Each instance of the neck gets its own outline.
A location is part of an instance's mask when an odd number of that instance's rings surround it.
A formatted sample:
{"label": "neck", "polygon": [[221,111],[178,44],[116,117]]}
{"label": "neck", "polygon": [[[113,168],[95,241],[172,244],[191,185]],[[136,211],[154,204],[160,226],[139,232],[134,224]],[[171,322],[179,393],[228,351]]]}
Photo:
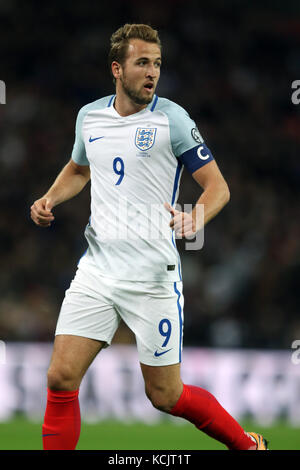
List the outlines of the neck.
{"label": "neck", "polygon": [[147,104],[140,105],[131,100],[124,92],[117,87],[116,92],[116,96],[114,104],[114,106],[117,112],[122,116],[126,116],[137,113],[138,112],[146,108]]}

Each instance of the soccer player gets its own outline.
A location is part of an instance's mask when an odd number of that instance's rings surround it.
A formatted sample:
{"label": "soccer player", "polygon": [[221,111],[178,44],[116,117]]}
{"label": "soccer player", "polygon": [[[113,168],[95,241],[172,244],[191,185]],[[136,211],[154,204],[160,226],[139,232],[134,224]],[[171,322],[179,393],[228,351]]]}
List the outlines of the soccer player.
{"label": "soccer player", "polygon": [[[112,35],[109,62],[116,89],[115,94],[97,100],[83,107],[77,117],[75,142],[71,158],[44,196],[33,203],[31,210],[32,219],[39,227],[49,227],[54,219],[52,208],[77,195],[91,179],[91,215],[85,231],[88,244],[87,252],[79,261],[77,270],[63,301],[57,324],[52,357],[48,372],[48,395],[43,427],[43,449],[75,449],[79,438],[81,422],[78,395],[81,381],[90,364],[102,348],[109,346],[121,318],[135,334],[146,394],[155,408],[170,414],[187,419],[203,432],[223,443],[231,450],[265,450],[267,445],[263,437],[255,433],[247,433],[225,410],[209,391],[182,382],[180,372],[183,332],[183,300],[180,261],[173,234],[187,238],[199,232],[208,221],[215,217],[229,200],[229,189],[211,153],[205,144],[194,122],[184,109],[168,99],[158,97],[155,92],[160,75],[161,61],[161,46],[157,31],[144,24],[126,24]],[[192,211],[187,213],[175,209],[180,179],[184,166],[203,190]],[[199,216],[204,204],[204,220]]]}

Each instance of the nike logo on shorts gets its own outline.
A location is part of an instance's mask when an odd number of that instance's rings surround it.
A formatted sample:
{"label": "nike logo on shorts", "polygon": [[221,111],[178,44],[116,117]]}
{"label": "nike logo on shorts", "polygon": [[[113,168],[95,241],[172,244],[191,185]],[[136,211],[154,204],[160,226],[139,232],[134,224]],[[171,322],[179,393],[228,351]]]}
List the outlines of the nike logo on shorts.
{"label": "nike logo on shorts", "polygon": [[104,138],[104,136],[99,136],[101,137],[92,138],[90,135],[89,142],[94,142],[92,141],[98,140]]}
{"label": "nike logo on shorts", "polygon": [[154,356],[157,357],[158,357],[170,351],[172,348],[171,349],[161,352],[155,351]]}

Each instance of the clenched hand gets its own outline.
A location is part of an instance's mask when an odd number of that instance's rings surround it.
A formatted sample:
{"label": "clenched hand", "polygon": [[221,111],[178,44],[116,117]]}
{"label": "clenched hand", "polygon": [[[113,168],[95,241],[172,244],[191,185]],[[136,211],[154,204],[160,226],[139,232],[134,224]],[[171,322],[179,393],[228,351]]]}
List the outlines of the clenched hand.
{"label": "clenched hand", "polygon": [[52,211],[51,212],[52,207],[50,201],[46,198],[42,198],[37,200],[36,200],[31,207],[31,218],[34,222],[37,225],[41,227],[49,227],[54,219],[54,217]]}
{"label": "clenched hand", "polygon": [[169,224],[171,228],[175,231],[176,236],[179,238],[183,238],[183,237],[187,238],[195,236],[196,230],[195,223],[193,219],[192,214],[186,212],[182,212],[177,210],[172,207],[169,203],[165,202],[164,206],[166,209],[173,217]]}

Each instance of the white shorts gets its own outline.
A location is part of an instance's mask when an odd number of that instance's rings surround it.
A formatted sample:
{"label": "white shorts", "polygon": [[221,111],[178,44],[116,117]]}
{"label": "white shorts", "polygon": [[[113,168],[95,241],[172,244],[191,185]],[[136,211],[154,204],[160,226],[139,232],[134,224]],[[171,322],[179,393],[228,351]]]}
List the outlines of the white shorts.
{"label": "white shorts", "polygon": [[65,294],[58,320],[55,335],[67,334],[81,336],[105,342],[109,345],[118,327],[121,317],[135,335],[140,362],[147,365],[158,366],[175,364],[181,362],[183,334],[183,310],[184,300],[182,292],[182,282],[149,282],[114,280],[99,274],[96,267],[83,265],[78,268],[70,287]]}

